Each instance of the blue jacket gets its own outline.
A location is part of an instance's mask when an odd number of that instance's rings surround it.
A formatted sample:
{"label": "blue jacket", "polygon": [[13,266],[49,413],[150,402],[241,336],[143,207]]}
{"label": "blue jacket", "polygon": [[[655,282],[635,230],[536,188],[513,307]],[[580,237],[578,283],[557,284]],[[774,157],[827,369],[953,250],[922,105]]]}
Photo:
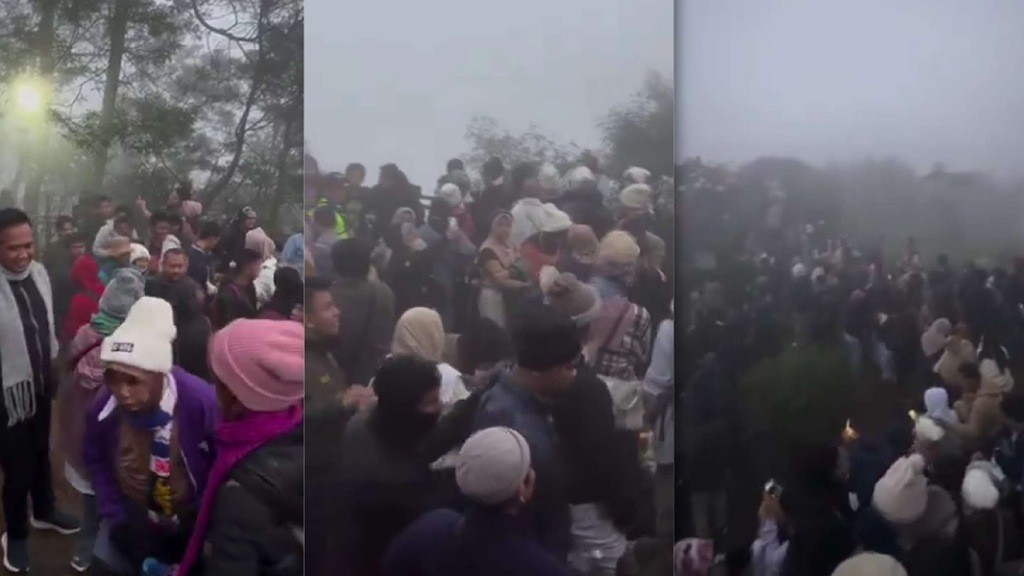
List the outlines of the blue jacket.
{"label": "blue jacket", "polygon": [[564,561],[571,547],[569,508],[567,491],[567,472],[553,424],[550,408],[540,399],[524,388],[511,381],[510,372],[504,372],[493,387],[484,394],[474,416],[473,432],[496,426],[504,426],[517,431],[527,440],[531,453],[532,467],[536,474],[536,488],[534,497],[526,511],[543,546],[558,559]]}
{"label": "blue jacket", "polygon": [[569,576],[571,572],[551,557],[531,535],[529,527],[521,517],[508,516],[496,510],[471,508],[465,516],[449,509],[439,509],[426,514],[409,526],[393,540],[382,562],[382,571],[387,576],[462,576],[477,575],[500,576]]}

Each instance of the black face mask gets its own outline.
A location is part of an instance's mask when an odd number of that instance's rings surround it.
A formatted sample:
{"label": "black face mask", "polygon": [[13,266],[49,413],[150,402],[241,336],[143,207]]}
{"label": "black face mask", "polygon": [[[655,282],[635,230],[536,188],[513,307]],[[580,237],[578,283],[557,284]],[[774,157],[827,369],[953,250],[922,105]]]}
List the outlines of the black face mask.
{"label": "black face mask", "polygon": [[377,412],[376,417],[378,430],[382,438],[394,445],[405,447],[411,446],[421,441],[434,429],[440,418],[440,414],[428,414],[417,411],[409,412],[402,411],[401,413],[395,413]]}

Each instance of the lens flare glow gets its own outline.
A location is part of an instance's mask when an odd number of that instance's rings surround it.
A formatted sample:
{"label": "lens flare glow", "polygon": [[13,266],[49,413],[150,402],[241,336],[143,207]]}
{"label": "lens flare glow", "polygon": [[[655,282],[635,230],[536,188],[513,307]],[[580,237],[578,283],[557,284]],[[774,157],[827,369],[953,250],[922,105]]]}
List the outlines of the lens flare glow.
{"label": "lens flare glow", "polygon": [[36,86],[29,84],[18,85],[15,94],[15,100],[19,109],[31,113],[39,112],[42,108],[43,104],[43,96],[41,90]]}

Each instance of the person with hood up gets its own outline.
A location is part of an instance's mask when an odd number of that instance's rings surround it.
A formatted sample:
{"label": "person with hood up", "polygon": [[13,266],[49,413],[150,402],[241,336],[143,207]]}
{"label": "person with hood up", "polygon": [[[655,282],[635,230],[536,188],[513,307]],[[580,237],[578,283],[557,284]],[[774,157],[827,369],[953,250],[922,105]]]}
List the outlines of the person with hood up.
{"label": "person with hood up", "polygon": [[257,306],[261,308],[269,302],[275,291],[274,275],[278,266],[278,262],[275,256],[276,246],[273,240],[260,228],[256,228],[246,233],[245,248],[259,254],[261,258],[261,270],[254,283],[257,300]]}
{"label": "person with hood up", "polygon": [[592,283],[597,289],[602,299],[601,311],[592,324],[589,339],[584,348],[587,363],[603,376],[616,378],[629,382],[638,382],[646,370],[652,330],[650,314],[643,308],[631,302],[628,297],[628,290],[635,277],[640,250],[634,238],[623,231],[612,231],[602,241],[599,249],[597,270]]}
{"label": "person with hood up", "polygon": [[498,212],[491,220],[487,239],[481,244],[477,260],[481,284],[478,301],[478,310],[480,317],[490,319],[503,328],[508,326],[510,299],[530,284],[514,277],[514,265],[518,258],[518,251],[510,237],[514,224],[514,218],[509,212]]}
{"label": "person with hood up", "polygon": [[341,488],[339,498],[344,510],[337,530],[348,535],[342,549],[346,557],[333,567],[336,574],[382,575],[380,562],[393,538],[423,513],[435,507],[434,496],[435,489],[428,464],[419,454],[419,445],[435,427],[442,411],[440,398],[441,378],[436,363],[405,355],[385,358],[373,381],[373,388],[378,400],[376,404],[356,414],[349,422],[341,441],[341,455],[339,464]]}
{"label": "person with hood up", "polygon": [[253,208],[246,206],[239,210],[235,218],[224,231],[216,247],[215,254],[222,267],[239,259],[242,250],[246,248],[246,237],[248,232],[256,228],[257,220],[257,213]]}
{"label": "person with hood up", "polygon": [[425,251],[430,255],[432,262],[431,276],[440,292],[437,308],[448,327],[456,331],[459,315],[455,307],[456,295],[463,293],[465,286],[465,278],[477,250],[468,237],[451,219],[451,210],[447,202],[436,197],[431,203],[427,221],[419,230],[419,235],[426,245]]}
{"label": "person with hood up", "polygon": [[936,421],[944,422],[948,424],[959,423],[960,421],[957,415],[950,407],[948,393],[946,389],[941,387],[933,387],[926,390],[923,398],[926,409],[926,416]]}
{"label": "person with hood up", "polygon": [[537,542],[524,518],[524,509],[534,496],[536,476],[532,469],[530,448],[525,438],[511,428],[495,427],[482,430],[468,438],[457,456],[456,479],[460,491],[471,503],[464,515],[450,509],[434,510],[418,519],[395,538],[383,559],[382,570],[388,576],[438,576],[450,574],[484,574],[498,576],[569,576],[569,570],[550,556]]}
{"label": "person with hood up", "polygon": [[959,518],[957,508],[949,493],[935,485],[930,485],[924,473],[926,465],[925,458],[919,454],[912,454],[897,460],[875,485],[871,504],[874,510],[895,530],[898,541],[903,550],[909,550],[924,537],[935,536],[952,539],[958,530]]}
{"label": "person with hood up", "polygon": [[510,241],[517,249],[528,238],[540,233],[545,211],[545,205],[540,198],[542,191],[539,181],[539,172],[535,164],[526,162],[515,166],[511,174],[512,188],[519,198],[510,211],[513,221]]}
{"label": "person with hood up", "polygon": [[87,324],[81,327],[69,344],[67,351],[67,364],[71,377],[70,382],[61,388],[58,403],[59,439],[65,461],[65,477],[74,489],[82,495],[83,519],[76,550],[71,562],[72,569],[80,573],[87,571],[91,563],[98,525],[95,496],[88,474],[82,461],[83,439],[86,426],[85,416],[104,387],[104,366],[100,358],[102,341],[121,325],[132,307],[145,294],[141,273],[133,269],[123,269],[117,273],[100,298],[98,311]]}
{"label": "person with hood up", "polygon": [[303,294],[303,280],[298,270],[294,268],[282,266],[275,271],[273,281],[275,290],[269,301],[264,305],[260,312],[259,317],[263,319],[283,321],[290,320],[295,321],[301,319],[299,314],[301,310]]}
{"label": "person with hood up", "polygon": [[100,358],[104,364],[105,388],[87,412],[83,460],[92,481],[100,523],[96,541],[94,568],[100,574],[132,576],[139,573],[148,557],[164,564],[174,564],[181,558],[193,526],[198,505],[204,493],[212,461],[217,410],[215,394],[211,385],[173,365],[173,342],[176,336],[172,308],[166,301],[144,296],[133,305],[123,323],[102,342]]}
{"label": "person with hood up", "polygon": [[373,210],[376,220],[376,237],[382,237],[397,210],[401,208],[408,208],[414,211],[417,226],[424,222],[424,211],[421,201],[422,193],[420,188],[411,184],[404,172],[399,169],[397,165],[392,163],[381,166],[378,180],[378,184],[374,187],[372,196]]}
{"label": "person with hood up", "polygon": [[580,281],[589,283],[591,281],[599,244],[597,236],[589,226],[575,224],[570,227],[567,237],[568,249],[559,262],[557,266],[559,270],[574,274]]}
{"label": "person with hood up", "polygon": [[451,407],[454,403],[467,397],[469,393],[462,381],[461,373],[443,360],[445,344],[445,334],[441,317],[436,311],[425,308],[414,308],[405,312],[396,322],[391,350],[392,355],[409,355],[425,361],[433,362],[437,367],[441,377],[440,399],[445,409]]}
{"label": "person with hood up", "polygon": [[176,574],[212,576],[256,575],[263,576],[299,576],[303,574],[301,535],[303,524],[303,420],[304,342],[303,327],[296,323],[277,324],[266,320],[240,320],[216,334],[211,344],[210,362],[215,376],[215,389],[221,417],[215,431],[216,453],[199,506],[196,522]]}
{"label": "person with hood up", "polygon": [[596,179],[591,171],[585,167],[577,167],[566,174],[567,190],[562,196],[559,202],[559,207],[569,215],[574,223],[591,227],[597,237],[601,238],[614,227],[615,223],[611,210],[605,205],[597,186]]}
{"label": "person with hood up", "polygon": [[149,265],[151,258],[148,250],[143,244],[137,243],[132,243],[130,246],[130,265],[141,272],[144,276],[148,274],[149,269]]}
{"label": "person with hood up", "polygon": [[240,318],[254,319],[258,314],[258,309],[255,282],[262,269],[262,259],[259,253],[243,248],[241,252],[231,266],[223,270],[224,274],[224,280],[214,299],[212,319],[214,329],[219,329]]}
{"label": "person with hood up", "polygon": [[445,183],[440,186],[436,195],[445,200],[451,207],[452,215],[455,219],[457,226],[470,238],[476,238],[475,223],[471,215],[466,208],[462,189],[456,183]]}
{"label": "person with hood up", "polygon": [[533,235],[523,242],[519,248],[521,260],[517,265],[521,270],[519,274],[534,283],[538,282],[540,270],[546,266],[555,266],[564,254],[569,230],[573,223],[570,216],[552,204],[544,204],[539,215],[539,232]]}
{"label": "person with hood up", "polygon": [[62,341],[67,342],[74,338],[82,326],[86,325],[98,310],[98,303],[104,292],[104,287],[99,278],[99,268],[94,258],[86,253],[71,266],[70,277],[75,288],[75,292],[71,299],[62,333]]}

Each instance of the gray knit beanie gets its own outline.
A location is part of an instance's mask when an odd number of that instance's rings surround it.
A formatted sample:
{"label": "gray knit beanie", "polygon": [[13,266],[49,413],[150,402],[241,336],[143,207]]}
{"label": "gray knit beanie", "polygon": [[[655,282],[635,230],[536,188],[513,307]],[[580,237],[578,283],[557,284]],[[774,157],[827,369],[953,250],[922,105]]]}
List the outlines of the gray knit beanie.
{"label": "gray knit beanie", "polygon": [[140,271],[134,268],[123,268],[118,270],[113,278],[108,284],[98,304],[99,311],[112,317],[123,320],[136,302],[144,296],[144,282]]}
{"label": "gray knit beanie", "polygon": [[502,504],[512,499],[527,476],[531,468],[531,457],[528,443],[517,431],[503,427],[493,427],[479,431],[466,441],[459,453],[456,466],[456,481],[462,493],[474,502],[488,506]]}

